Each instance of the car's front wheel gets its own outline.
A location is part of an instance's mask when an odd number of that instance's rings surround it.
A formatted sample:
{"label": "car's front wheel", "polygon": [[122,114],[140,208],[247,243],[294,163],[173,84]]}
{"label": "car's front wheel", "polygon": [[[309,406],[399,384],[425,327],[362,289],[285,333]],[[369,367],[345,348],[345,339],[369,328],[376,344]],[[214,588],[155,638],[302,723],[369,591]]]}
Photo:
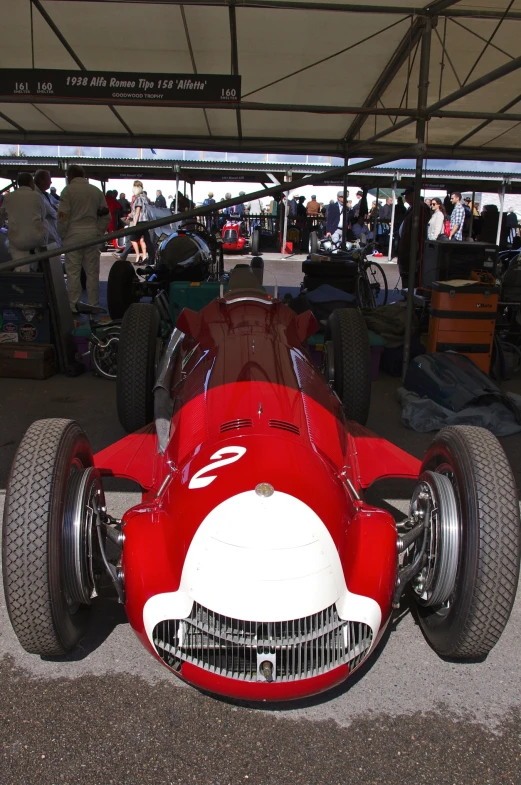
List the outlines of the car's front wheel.
{"label": "car's front wheel", "polygon": [[92,589],[91,556],[92,505],[102,494],[101,484],[93,465],[92,452],[86,435],[77,423],[62,419],[47,419],[34,422],[24,436],[16,453],[9,478],[4,512],[2,554],[4,589],[8,613],[15,632],[24,650],[43,656],[61,656],[74,648],[84,634],[88,625]]}
{"label": "car's front wheel", "polygon": [[[516,594],[519,574],[520,544],[519,504],[515,482],[508,460],[498,440],[486,429],[468,426],[446,427],[435,437],[421,465],[427,481],[423,494],[428,531],[427,550],[424,567],[412,584],[420,625],[428,642],[439,655],[461,660],[485,657],[498,641],[509,618]],[[452,532],[445,546],[440,535],[446,527],[444,508],[434,499],[429,503],[429,473],[434,473],[444,481],[450,499]],[[446,578],[446,570],[452,570],[453,574],[445,592],[431,596]]]}

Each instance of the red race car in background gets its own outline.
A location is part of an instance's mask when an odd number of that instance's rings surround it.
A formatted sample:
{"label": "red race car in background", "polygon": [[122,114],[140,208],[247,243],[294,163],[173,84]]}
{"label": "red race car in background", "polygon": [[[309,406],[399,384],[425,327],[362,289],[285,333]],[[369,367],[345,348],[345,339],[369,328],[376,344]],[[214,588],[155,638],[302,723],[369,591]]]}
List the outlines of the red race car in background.
{"label": "red race car in background", "polygon": [[[324,691],[343,681],[371,656],[406,589],[426,639],[439,655],[462,660],[484,657],[499,639],[513,605],[519,573],[519,506],[512,472],[498,440],[487,431],[468,427],[445,428],[435,437],[422,463],[365,428],[370,396],[369,341],[364,321],[358,309],[335,310],[327,325],[324,368],[314,366],[305,344],[317,325],[310,311],[297,316],[288,306],[266,295],[251,272],[238,269],[232,273],[229,289],[199,312],[183,310],[159,360],[159,314],[152,304],[132,304],[124,316],[120,340],[117,391],[119,418],[130,434],[93,457],[86,436],[75,422],[57,419],[36,421],[24,435],[13,462],[5,506],[3,554],[5,592],[10,620],[24,649],[43,656],[61,656],[75,647],[85,632],[94,596],[116,592],[138,637],[151,654],[187,683],[228,697],[265,701],[296,699]],[[397,524],[389,511],[368,504],[364,492],[378,480],[391,477],[414,480],[409,516]],[[143,499],[118,521],[107,512],[103,491],[104,476],[131,478],[142,487]]]}
{"label": "red race car in background", "polygon": [[222,247],[225,252],[242,252],[247,251],[250,247],[250,240],[247,225],[239,215],[232,214],[227,216],[221,230]]}

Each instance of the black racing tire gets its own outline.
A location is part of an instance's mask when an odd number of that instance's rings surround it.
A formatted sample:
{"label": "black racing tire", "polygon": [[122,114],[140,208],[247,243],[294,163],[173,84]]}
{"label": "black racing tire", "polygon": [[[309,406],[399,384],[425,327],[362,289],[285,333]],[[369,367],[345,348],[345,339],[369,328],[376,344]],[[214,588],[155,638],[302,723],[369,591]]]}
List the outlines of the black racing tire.
{"label": "black racing tire", "polygon": [[258,256],[260,253],[261,235],[259,229],[255,229],[252,234],[251,243],[251,256]]}
{"label": "black racing tire", "polygon": [[309,253],[314,254],[319,253],[320,247],[320,242],[316,231],[312,231],[309,236]]}
{"label": "black racing tire", "polygon": [[116,385],[118,418],[123,428],[130,433],[144,427],[153,420],[154,408],[154,397],[153,390],[157,360],[160,323],[159,313],[154,305],[149,303],[133,303],[126,312],[122,323],[118,351],[118,364]]}
{"label": "black racing tire", "polygon": [[110,269],[107,284],[107,304],[109,313],[112,319],[122,319],[130,305],[136,301],[136,297],[134,289],[134,282],[139,280],[131,263],[127,260],[115,260]]}
{"label": "black racing tire", "polygon": [[370,345],[368,331],[363,317],[359,310],[346,308],[333,311],[327,322],[325,342],[331,342],[334,364],[334,369],[332,386],[342,403],[343,410],[347,419],[365,425],[369,414],[371,391]]}
{"label": "black racing tire", "polygon": [[85,633],[89,619],[90,605],[67,602],[64,587],[64,554],[62,537],[67,497],[67,488],[72,472],[93,466],[92,452],[86,435],[76,422],[62,419],[43,419],[32,424],[22,439],[15,455],[8,482],[3,521],[2,557],[4,590],[9,618],[19,641],[26,651],[43,656],[62,656],[74,648]]}
{"label": "black racing tire", "polygon": [[428,642],[438,655],[460,660],[484,658],[498,641],[509,618],[514,601],[519,577],[520,537],[519,501],[512,471],[507,458],[497,438],[486,429],[469,426],[456,426],[442,429],[434,439],[424,458],[421,471],[432,470],[446,474],[452,482],[459,512],[460,530],[460,548],[454,591],[446,604],[436,607],[417,606],[419,623]]}

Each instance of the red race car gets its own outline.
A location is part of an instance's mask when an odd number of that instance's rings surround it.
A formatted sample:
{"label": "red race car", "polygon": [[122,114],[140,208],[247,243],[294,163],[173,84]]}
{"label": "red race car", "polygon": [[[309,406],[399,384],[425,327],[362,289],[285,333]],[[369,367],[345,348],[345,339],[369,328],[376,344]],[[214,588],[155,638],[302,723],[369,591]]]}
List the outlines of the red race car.
{"label": "red race car", "polygon": [[[365,428],[370,396],[369,343],[364,321],[358,309],[334,311],[327,326],[324,368],[314,366],[305,344],[318,325],[310,312],[297,315],[284,304],[267,296],[248,269],[233,272],[228,291],[197,312],[184,309],[156,367],[160,336],[159,314],[152,304],[132,304],[124,316],[120,341],[117,391],[120,422],[131,434],[94,456],[82,428],[68,420],[42,420],[32,424],[19,446],[10,475],[5,508],[3,554],[5,591],[10,619],[23,648],[43,656],[60,656],[74,648],[85,632],[93,596],[115,591],[143,645],[176,675],[199,688],[233,698],[274,702],[313,695],[339,684],[371,656],[406,589],[427,642],[442,656],[463,660],[484,657],[497,642],[508,619],[515,596],[519,569],[519,506],[512,472],[500,444],[488,431],[467,427],[445,428],[435,437],[422,463]],[[369,505],[364,493],[377,479],[410,478],[414,483],[409,515],[398,524],[387,510]],[[143,488],[142,501],[118,520],[107,512],[103,491],[104,476],[131,478]]]}
{"label": "red race car", "polygon": [[221,230],[222,247],[225,252],[242,252],[248,250],[250,246],[250,241],[246,224],[239,215],[232,214],[227,216],[224,224]]}

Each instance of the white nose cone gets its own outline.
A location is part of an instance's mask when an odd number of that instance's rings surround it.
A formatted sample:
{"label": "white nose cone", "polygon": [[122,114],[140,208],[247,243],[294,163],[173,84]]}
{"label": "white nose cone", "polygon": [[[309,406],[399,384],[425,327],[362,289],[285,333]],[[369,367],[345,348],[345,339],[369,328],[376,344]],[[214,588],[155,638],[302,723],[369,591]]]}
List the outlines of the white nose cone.
{"label": "white nose cone", "polygon": [[299,618],[317,613],[334,604],[345,591],[343,572],[335,545],[326,527],[314,511],[297,498],[276,491],[270,496],[260,495],[252,490],[227,499],[212,511],[201,524],[189,548],[183,570],[180,590],[202,605],[223,615],[239,619],[272,622]]}

